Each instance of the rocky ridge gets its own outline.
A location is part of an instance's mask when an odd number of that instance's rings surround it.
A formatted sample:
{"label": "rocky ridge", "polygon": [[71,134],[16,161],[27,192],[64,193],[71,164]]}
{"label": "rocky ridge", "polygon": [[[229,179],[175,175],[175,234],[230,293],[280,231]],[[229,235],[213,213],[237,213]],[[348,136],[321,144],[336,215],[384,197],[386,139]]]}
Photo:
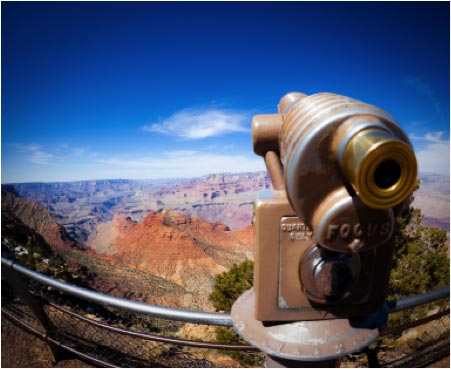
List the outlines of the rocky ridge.
{"label": "rocky ridge", "polygon": [[[107,255],[122,265],[163,278],[179,285],[196,297],[196,305],[206,309],[212,309],[207,299],[215,275],[226,271],[235,263],[239,263],[252,256],[252,227],[238,231],[232,231],[225,225],[218,222],[212,224],[198,218],[165,209],[162,211],[149,213],[142,222],[136,223],[122,216],[116,216],[107,226],[99,227],[94,247],[96,251]],[[116,237],[107,237],[113,233]]]}
{"label": "rocky ridge", "polygon": [[450,227],[450,181],[449,176],[446,176],[434,174],[422,174],[420,177],[420,187],[414,194],[414,205],[420,209],[425,216],[423,223],[427,226],[435,226],[449,231]]}
{"label": "rocky ridge", "polygon": [[36,232],[50,245],[56,249],[67,249],[86,250],[87,248],[82,244],[71,238],[63,227],[55,221],[49,212],[41,206],[29,201],[24,200],[16,196],[11,190],[6,187],[2,187],[2,212],[6,211],[12,214],[20,220],[25,225]]}

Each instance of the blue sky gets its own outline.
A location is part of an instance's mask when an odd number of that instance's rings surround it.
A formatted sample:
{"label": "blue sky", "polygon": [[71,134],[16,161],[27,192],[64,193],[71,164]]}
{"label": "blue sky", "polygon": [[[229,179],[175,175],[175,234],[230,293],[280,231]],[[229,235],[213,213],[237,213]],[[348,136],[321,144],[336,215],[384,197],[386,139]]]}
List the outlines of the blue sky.
{"label": "blue sky", "polygon": [[432,3],[323,3],[296,2],[204,3],[135,3],[103,2],[55,3],[1,2],[2,75],[1,107],[2,131],[2,182],[61,181],[112,178],[148,178],[191,177],[214,172],[238,172],[264,169],[262,159],[253,154],[250,130],[251,117],[255,114],[274,113],[280,98],[287,92],[296,91],[307,93],[334,92],[376,105],[394,115],[412,139],[422,171],[449,174],[450,82],[450,15],[448,2]]}

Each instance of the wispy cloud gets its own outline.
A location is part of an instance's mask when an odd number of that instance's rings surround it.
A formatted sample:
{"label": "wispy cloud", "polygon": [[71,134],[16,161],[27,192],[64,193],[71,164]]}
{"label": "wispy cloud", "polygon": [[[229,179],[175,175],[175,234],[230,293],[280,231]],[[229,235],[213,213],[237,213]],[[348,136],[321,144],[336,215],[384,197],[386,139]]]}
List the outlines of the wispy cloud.
{"label": "wispy cloud", "polygon": [[84,154],[87,150],[84,148],[77,148],[73,149],[73,155],[76,156],[80,156]]}
{"label": "wispy cloud", "polygon": [[430,100],[439,117],[444,124],[445,122],[445,118],[441,108],[441,104],[439,100],[436,96],[435,92],[431,85],[423,80],[419,77],[413,76],[407,76],[404,81],[407,85],[415,90],[420,94],[424,96]]}
{"label": "wispy cloud", "polygon": [[436,132],[429,132],[424,135],[425,136],[420,136],[413,134],[409,136],[412,140],[422,141],[434,143],[448,143],[450,142],[442,139],[443,135],[446,132],[442,131],[438,131]]}
{"label": "wispy cloud", "polygon": [[72,144],[68,143],[62,143],[60,144],[55,146],[57,150],[56,151],[56,155],[63,156],[72,156],[79,157],[89,152],[89,148],[87,147],[83,147],[73,146]]}
{"label": "wispy cloud", "polygon": [[111,155],[104,152],[92,152],[88,149],[78,151],[71,147],[60,147],[56,145],[50,146],[54,151],[44,145],[19,143],[21,144],[6,144],[8,148],[3,157],[2,183],[41,181],[63,181],[89,179],[130,178],[134,179],[157,178],[195,177],[212,173],[227,172],[250,172],[264,170],[264,161],[251,153],[247,154],[238,153],[234,150],[193,150],[180,147],[180,149],[152,152],[148,151],[134,152],[128,151]]}
{"label": "wispy cloud", "polygon": [[422,146],[416,153],[420,172],[429,172],[449,175],[450,171],[450,141],[443,139],[444,132],[441,131],[437,132],[430,132],[425,134],[424,136],[410,135],[411,139],[420,143]]}
{"label": "wispy cloud", "polygon": [[143,178],[150,177],[158,178],[167,177],[191,177],[213,173],[222,172],[243,172],[264,170],[263,160],[257,157],[241,155],[224,155],[193,151],[175,151],[165,152],[162,156],[156,157],[151,155],[131,158],[132,157],[117,157],[102,159],[98,159],[97,163],[102,165],[104,170],[113,169],[119,172],[130,176]]}
{"label": "wispy cloud", "polygon": [[420,77],[412,76],[408,76],[406,77],[405,78],[405,83],[409,86],[416,90],[419,93],[425,96],[429,97],[434,96],[434,92],[432,88],[427,82],[423,81]]}
{"label": "wispy cloud", "polygon": [[17,152],[25,154],[28,161],[34,164],[45,165],[50,164],[50,162],[54,157],[54,155],[45,151],[41,146],[34,144],[12,144],[12,146]]}
{"label": "wispy cloud", "polygon": [[144,126],[142,130],[150,132],[156,132],[171,135],[182,138],[192,140],[212,137],[235,132],[247,132],[250,130],[244,125],[248,120],[248,115],[244,113],[223,109],[208,109],[203,108],[199,109],[185,109],[177,112],[168,118],[160,122]]}

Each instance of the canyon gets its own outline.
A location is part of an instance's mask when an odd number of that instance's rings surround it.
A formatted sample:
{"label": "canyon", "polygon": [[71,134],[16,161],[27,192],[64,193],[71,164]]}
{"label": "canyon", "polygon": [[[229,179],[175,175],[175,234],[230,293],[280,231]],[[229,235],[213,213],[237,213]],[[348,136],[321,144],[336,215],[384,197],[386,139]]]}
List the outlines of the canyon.
{"label": "canyon", "polygon": [[189,216],[201,218],[209,222],[221,222],[233,230],[244,228],[251,224],[253,212],[253,203],[257,192],[271,187],[270,179],[265,171],[255,173],[229,174],[214,174],[197,178],[187,179],[147,180],[107,180],[47,183],[28,183],[12,184],[21,198],[34,202],[47,209],[57,222],[63,226],[71,237],[89,246],[93,245],[97,236],[97,231],[105,223],[111,222],[116,214],[123,215],[137,222],[142,221],[150,211],[160,211],[166,208],[184,213]]}
{"label": "canyon", "polygon": [[[253,202],[258,191],[272,188],[270,180],[265,172],[235,174],[216,174],[189,179],[143,180],[109,180],[49,183],[23,183],[2,186],[2,241],[17,248],[38,239],[45,252],[44,259],[55,253],[62,257],[82,285],[99,291],[150,303],[212,311],[212,306],[208,299],[215,275],[226,271],[233,265],[252,258],[252,232]],[[436,226],[449,230],[449,177],[427,174],[421,176],[421,187],[415,193],[414,205],[420,207],[425,215],[424,224]],[[15,239],[16,234],[22,234],[21,239]]]}
{"label": "canyon", "polygon": [[[140,222],[133,221],[130,217],[116,214],[111,222],[102,223],[93,245],[89,248],[71,237],[62,226],[57,223],[45,208],[28,200],[24,200],[17,196],[12,187],[2,186],[2,252],[8,250],[10,257],[27,255],[21,262],[32,262],[33,267],[42,272],[53,272],[55,277],[59,277],[63,274],[69,277],[69,282],[113,295],[155,304],[211,311],[213,309],[208,297],[216,275],[226,271],[232,266],[252,257],[252,227],[231,231],[228,226],[218,222],[212,223],[171,210],[152,211]],[[61,261],[56,269],[54,261],[56,254]]]}
{"label": "canyon", "polygon": [[[258,191],[271,188],[271,182],[266,172],[233,174],[226,173],[186,179],[136,180],[104,180],[69,182],[39,183],[26,183],[12,184],[21,198],[34,202],[45,208],[72,238],[92,248],[99,234],[106,234],[101,230],[118,215],[128,217],[135,222],[140,222],[152,211],[160,211],[167,209],[178,211],[192,217],[201,218],[211,223],[218,222],[225,224],[232,230],[244,228],[251,224],[253,213],[253,203]],[[420,188],[415,193],[414,206],[419,207],[425,216],[424,223],[449,230],[449,176],[426,174],[420,174]]]}

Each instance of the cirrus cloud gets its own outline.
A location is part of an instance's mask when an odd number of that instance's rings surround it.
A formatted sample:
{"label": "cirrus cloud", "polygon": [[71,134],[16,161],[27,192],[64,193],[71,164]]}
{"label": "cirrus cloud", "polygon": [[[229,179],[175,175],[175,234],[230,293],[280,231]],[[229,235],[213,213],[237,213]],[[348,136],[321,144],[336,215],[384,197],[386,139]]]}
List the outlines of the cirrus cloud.
{"label": "cirrus cloud", "polygon": [[254,156],[238,155],[224,155],[218,154],[184,150],[163,152],[161,156],[149,155],[137,157],[125,156],[121,156],[99,159],[97,160],[98,170],[108,172],[110,177],[125,176],[132,178],[163,178],[192,177],[221,172],[251,172],[264,170],[263,160]]}
{"label": "cirrus cloud", "polygon": [[45,165],[50,164],[50,162],[54,157],[54,155],[45,151],[41,146],[34,144],[12,144],[11,146],[18,152],[26,155],[26,160],[34,164]]}
{"label": "cirrus cloud", "polygon": [[436,96],[436,94],[432,86],[421,78],[417,76],[406,76],[404,80],[407,86],[411,87],[421,95],[422,95],[429,99],[433,106],[441,121],[445,124],[446,120],[444,114],[443,114],[440,100]]}
{"label": "cirrus cloud", "polygon": [[410,138],[414,141],[419,142],[421,146],[416,152],[417,159],[420,172],[428,172],[449,175],[450,171],[450,141],[442,138],[444,133],[445,132],[440,131],[438,132],[427,132],[424,136],[410,135]]}
{"label": "cirrus cloud", "polygon": [[185,139],[192,140],[218,136],[230,133],[241,132],[250,132],[249,128],[245,126],[245,122],[249,121],[249,114],[223,109],[211,109],[191,108],[179,111],[163,121],[142,127],[142,131],[152,132],[156,132],[164,134],[171,135]]}

